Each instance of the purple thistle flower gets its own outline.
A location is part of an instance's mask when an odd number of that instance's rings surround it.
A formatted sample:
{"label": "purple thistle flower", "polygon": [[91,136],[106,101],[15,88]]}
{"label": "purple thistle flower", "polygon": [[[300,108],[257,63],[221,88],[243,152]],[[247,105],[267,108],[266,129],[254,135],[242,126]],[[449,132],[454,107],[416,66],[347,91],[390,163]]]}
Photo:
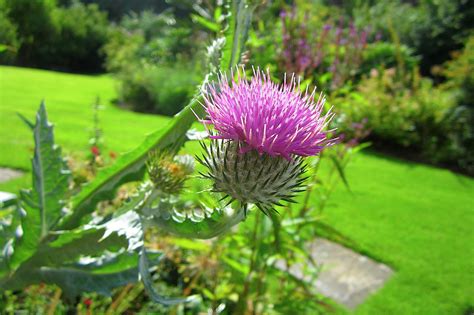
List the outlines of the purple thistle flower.
{"label": "purple thistle flower", "polygon": [[283,84],[279,85],[272,82],[269,74],[257,69],[253,71],[253,76],[251,80],[246,80],[245,73],[238,72],[237,77],[230,85],[225,75],[221,76],[217,87],[209,84],[209,93],[204,95],[204,105],[209,118],[203,123],[212,124],[217,133],[210,138],[215,139],[227,139],[241,142],[243,145],[239,152],[244,153],[254,149],[261,154],[265,153],[271,156],[282,156],[289,161],[295,155],[303,157],[317,155],[327,146],[332,144],[334,140],[328,140],[325,129],[333,115],[330,111],[322,117],[322,112],[325,101],[325,97],[321,94],[315,103],[314,98],[316,89],[311,93],[300,91],[300,86],[293,75],[288,83],[286,76]]}
{"label": "purple thistle flower", "polygon": [[208,91],[203,96],[205,109],[209,118],[202,121],[207,125],[213,125],[210,144],[201,143],[206,151],[201,158],[197,157],[198,161],[208,168],[208,173],[201,175],[213,181],[213,191],[223,193],[230,201],[239,200],[246,210],[248,204],[254,204],[267,215],[282,200],[293,202],[294,195],[301,190],[305,179],[301,176],[305,172],[304,157],[318,154],[326,147],[335,143],[336,139],[328,139],[328,133],[325,129],[333,115],[329,112],[322,116],[325,99],[321,94],[316,102],[314,101],[315,91],[302,93],[299,84],[293,75],[288,83],[286,77],[283,84],[279,85],[272,82],[269,73],[254,69],[252,78],[248,81],[243,68],[230,83],[225,75],[221,75],[216,85],[208,85]]}

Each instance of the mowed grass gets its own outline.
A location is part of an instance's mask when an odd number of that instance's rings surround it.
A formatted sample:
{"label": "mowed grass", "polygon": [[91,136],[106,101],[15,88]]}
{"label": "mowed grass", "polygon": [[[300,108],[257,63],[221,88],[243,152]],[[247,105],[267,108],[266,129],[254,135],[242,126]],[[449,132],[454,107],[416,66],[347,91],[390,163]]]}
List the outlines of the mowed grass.
{"label": "mowed grass", "polygon": [[[368,151],[357,155],[346,171],[353,193],[349,194],[342,185],[337,189],[324,212],[324,220],[356,242],[360,251],[389,265],[395,270],[395,274],[384,287],[355,310],[356,314],[462,314],[474,305],[474,233],[474,180],[444,170],[395,159]],[[145,134],[161,127],[166,123],[166,118],[133,113],[117,108],[110,103],[116,96],[114,80],[106,76],[95,77],[57,73],[38,70],[0,67],[0,165],[29,170],[33,143],[30,131],[17,117],[15,113],[19,112],[32,120],[41,100],[45,98],[50,120],[55,123],[56,142],[62,146],[67,153],[88,152],[88,142],[92,126],[92,105],[96,96],[100,97],[105,108],[100,112],[101,126],[107,148],[118,152],[129,150],[141,142]],[[28,175],[0,185],[0,190],[16,192],[18,188],[29,185],[30,179]]]}
{"label": "mowed grass", "polygon": [[0,166],[7,166],[26,170],[30,169],[30,157],[33,146],[33,139],[30,130],[18,117],[18,112],[33,122],[41,100],[45,101],[49,120],[54,123],[56,143],[62,146],[66,152],[83,152],[87,155],[89,148],[88,142],[93,132],[93,105],[98,96],[103,107],[99,112],[100,127],[103,132],[103,139],[107,151],[123,152],[132,149],[143,140],[144,135],[162,127],[168,120],[163,117],[136,113],[118,108],[111,103],[116,97],[116,83],[110,76],[89,76],[61,73],[32,69],[0,66]]}
{"label": "mowed grass", "polygon": [[349,194],[345,188],[341,186],[332,197],[324,213],[324,220],[332,226],[355,241],[362,252],[387,264],[395,270],[395,274],[379,292],[371,297],[356,309],[356,314],[463,314],[474,305],[474,180],[445,170],[399,160],[368,151],[358,155],[346,171],[353,194]]}

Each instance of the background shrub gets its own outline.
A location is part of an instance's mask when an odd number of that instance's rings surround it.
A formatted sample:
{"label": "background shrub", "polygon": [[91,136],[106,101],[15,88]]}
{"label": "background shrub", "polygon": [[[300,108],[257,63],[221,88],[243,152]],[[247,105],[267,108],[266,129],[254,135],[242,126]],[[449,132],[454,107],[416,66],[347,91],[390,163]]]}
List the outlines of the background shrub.
{"label": "background shrub", "polygon": [[121,100],[128,106],[137,111],[153,113],[171,116],[180,111],[186,104],[191,97],[194,91],[193,87],[196,86],[198,81],[192,76],[193,66],[178,66],[172,67],[147,65],[137,71],[127,75],[121,74]]}
{"label": "background shrub", "polygon": [[78,1],[73,1],[69,7],[58,7],[55,0],[3,0],[1,12],[5,15],[7,20],[11,22],[12,26],[8,26],[8,22],[3,22],[11,39],[12,29],[16,29],[18,40],[13,42],[19,46],[17,57],[15,61],[19,65],[67,71],[92,72],[101,72],[104,60],[99,51],[107,37],[108,22],[106,13],[100,11],[95,4],[85,5]]}
{"label": "background shrub", "polygon": [[5,13],[5,12],[0,11],[0,63],[5,64],[12,64],[16,57],[20,43],[18,38],[17,29],[15,25],[11,21]]}
{"label": "background shrub", "polygon": [[354,3],[352,8],[347,8],[358,26],[371,25],[373,32],[379,32],[386,40],[392,37],[392,32],[396,33],[402,43],[413,48],[416,55],[421,55],[420,66],[422,73],[426,75],[430,74],[432,66],[441,64],[450,58],[450,51],[460,48],[474,26],[474,7],[470,5],[468,0],[439,0],[435,1],[423,0],[413,2],[385,0],[378,1],[358,1]]}
{"label": "background shrub", "polygon": [[409,72],[412,72],[417,66],[419,58],[413,55],[412,49],[405,45],[397,45],[392,42],[377,42],[368,44],[366,49],[363,53],[363,60],[360,69],[360,74],[369,74],[371,70],[382,67],[387,69],[395,67],[405,69]]}
{"label": "background shrub", "polygon": [[103,70],[104,57],[99,53],[107,38],[108,22],[106,13],[99,10],[98,6],[94,4],[85,5],[79,2],[74,2],[71,6],[64,8],[58,8],[53,11],[53,16],[56,22],[56,35],[51,43],[54,48],[53,53],[47,63],[50,67],[60,69],[85,72],[95,72]]}
{"label": "background shrub", "polygon": [[137,111],[154,113],[166,115],[174,115],[183,107],[194,91],[194,87],[200,79],[196,77],[198,63],[192,62],[200,45],[195,45],[191,39],[198,40],[201,33],[191,36],[192,30],[182,25],[176,25],[177,21],[170,10],[158,15],[148,10],[138,14],[132,13],[124,17],[120,23],[110,33],[110,38],[103,50],[106,56],[106,68],[115,74],[120,81],[120,96],[122,104]]}
{"label": "background shrub", "polygon": [[35,1],[25,0],[3,0],[2,11],[6,14],[8,18],[15,26],[17,30],[18,37],[21,43],[18,53],[18,63],[31,66],[45,66],[53,51],[52,40],[57,34],[57,26],[53,18],[53,11],[56,7],[55,0],[39,0]]}
{"label": "background shrub", "polygon": [[439,153],[441,161],[457,161],[460,168],[467,170],[469,174],[474,174],[474,72],[474,35],[467,40],[464,50],[453,53],[454,59],[446,63],[442,72],[448,80],[440,87],[451,93],[456,102],[457,106],[450,111],[446,117],[446,123],[450,126],[446,131],[447,144],[444,150]]}
{"label": "background shrub", "polygon": [[341,97],[337,97],[333,102],[338,104],[339,109],[350,123],[357,122],[367,119],[367,125],[371,132],[373,140],[386,147],[392,145],[414,148],[421,151],[426,150],[437,141],[436,135],[444,133],[444,119],[446,112],[453,106],[450,96],[440,89],[434,88],[431,80],[420,78],[417,72],[407,75],[403,79],[395,68],[378,70],[373,69],[370,76],[364,78],[358,86],[357,91],[349,93]]}
{"label": "background shrub", "polygon": [[459,105],[467,105],[472,108],[474,105],[474,35],[469,37],[463,50],[455,52],[452,54],[454,58],[445,64],[442,74],[447,78],[447,82],[444,84],[444,88],[452,91],[455,95]]}

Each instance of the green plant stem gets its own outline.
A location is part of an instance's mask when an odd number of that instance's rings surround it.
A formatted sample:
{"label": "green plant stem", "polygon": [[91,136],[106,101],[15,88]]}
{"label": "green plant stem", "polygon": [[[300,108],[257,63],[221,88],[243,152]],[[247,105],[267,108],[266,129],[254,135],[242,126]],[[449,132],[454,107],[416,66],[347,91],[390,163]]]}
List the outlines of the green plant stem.
{"label": "green plant stem", "polygon": [[253,240],[253,244],[250,259],[249,266],[249,270],[247,275],[244,281],[244,286],[242,292],[239,297],[237,309],[236,314],[246,314],[247,308],[247,298],[249,294],[250,290],[251,283],[254,272],[255,273],[257,254],[258,256],[258,250],[260,246],[261,238],[259,237],[260,225],[260,221],[261,213],[258,211],[256,215],[252,238]]}

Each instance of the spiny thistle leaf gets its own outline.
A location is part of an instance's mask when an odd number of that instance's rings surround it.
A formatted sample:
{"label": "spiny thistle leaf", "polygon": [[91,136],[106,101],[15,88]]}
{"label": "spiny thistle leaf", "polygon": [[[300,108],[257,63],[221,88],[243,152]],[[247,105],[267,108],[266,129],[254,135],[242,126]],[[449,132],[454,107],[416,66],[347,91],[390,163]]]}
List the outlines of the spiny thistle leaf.
{"label": "spiny thistle leaf", "polygon": [[63,208],[65,203],[64,199],[67,192],[70,175],[66,162],[62,159],[60,148],[54,144],[53,126],[47,121],[46,107],[43,101],[36,116],[36,122],[33,128],[33,132],[35,145],[34,156],[32,160],[33,182],[33,190],[25,190],[21,192],[21,206],[26,212],[22,219],[23,236],[18,242],[15,247],[15,251],[12,258],[11,267],[13,268],[31,256],[39,243],[57,223],[61,217]]}

